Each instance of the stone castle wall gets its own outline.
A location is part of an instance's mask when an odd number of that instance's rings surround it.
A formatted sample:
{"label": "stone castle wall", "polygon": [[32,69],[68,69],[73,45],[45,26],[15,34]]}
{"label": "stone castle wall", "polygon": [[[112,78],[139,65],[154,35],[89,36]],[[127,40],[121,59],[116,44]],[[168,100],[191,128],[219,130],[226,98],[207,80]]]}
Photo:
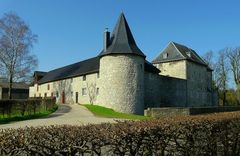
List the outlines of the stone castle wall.
{"label": "stone castle wall", "polygon": [[100,85],[99,83],[100,89],[99,98],[97,102],[101,105],[112,108],[117,111],[121,112],[139,114],[144,114],[144,58],[139,56],[133,55],[109,55],[101,58],[100,61]]}
{"label": "stone castle wall", "polygon": [[145,108],[152,107],[185,107],[187,102],[186,100],[187,98],[187,81],[183,79],[179,79],[160,75],[151,73],[145,72],[145,94],[144,98],[145,104]]}
{"label": "stone castle wall", "polygon": [[209,80],[210,75],[208,74],[207,69],[205,66],[202,66],[192,62],[187,62],[187,77],[188,99],[188,106],[195,106],[193,107],[200,106],[207,106],[212,105],[212,94],[210,85]]}
{"label": "stone castle wall", "polygon": [[161,70],[161,71],[160,75],[172,77],[177,78],[183,79],[187,79],[186,66],[186,60],[183,60],[179,61],[175,61],[162,63],[154,64],[152,64],[156,67],[160,70]]}
{"label": "stone castle wall", "polygon": [[[65,103],[72,103],[89,104],[90,102],[89,94],[90,90],[94,92],[95,90],[95,93],[91,93],[92,96],[94,96],[93,103],[96,103],[98,98],[97,92],[97,88],[99,92],[100,90],[98,84],[99,82],[98,73],[91,73],[93,74],[89,74],[85,75],[86,79],[84,81],[83,76],[84,75],[76,77],[57,81],[41,84],[36,84],[33,86],[29,88],[29,97],[48,97],[55,96],[58,103],[61,103],[62,93],[64,90],[65,98]],[[83,94],[83,90],[85,90],[87,94]],[[78,98],[78,99],[75,98],[79,97]]]}

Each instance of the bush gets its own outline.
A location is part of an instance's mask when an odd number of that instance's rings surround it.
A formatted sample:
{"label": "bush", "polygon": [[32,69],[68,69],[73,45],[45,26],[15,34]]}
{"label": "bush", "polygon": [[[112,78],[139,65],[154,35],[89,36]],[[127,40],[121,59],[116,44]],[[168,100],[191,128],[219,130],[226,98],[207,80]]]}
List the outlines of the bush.
{"label": "bush", "polygon": [[0,155],[84,155],[162,155],[160,156],[169,155],[199,155],[240,155],[240,112],[235,112],[233,113],[221,113],[202,116],[181,117],[167,118],[160,120],[127,121],[114,124],[89,125],[85,126],[56,126],[20,129],[6,129],[0,131]]}
{"label": "bush", "polygon": [[8,116],[6,117],[11,117],[12,114],[19,114],[22,116],[24,116],[28,111],[28,115],[32,114],[36,114],[36,112],[45,111],[49,110],[53,108],[56,102],[56,99],[54,98],[43,98],[45,99],[37,98],[29,98],[31,99],[23,100],[0,100],[0,116],[1,114],[4,118],[6,114]]}

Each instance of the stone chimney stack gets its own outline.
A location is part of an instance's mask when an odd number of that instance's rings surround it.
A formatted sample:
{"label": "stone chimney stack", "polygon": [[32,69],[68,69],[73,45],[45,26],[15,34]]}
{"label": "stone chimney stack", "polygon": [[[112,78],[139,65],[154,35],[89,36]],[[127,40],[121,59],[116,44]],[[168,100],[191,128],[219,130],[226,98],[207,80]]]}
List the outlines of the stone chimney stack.
{"label": "stone chimney stack", "polygon": [[109,33],[108,29],[107,27],[104,33],[104,50],[105,52],[110,44],[110,31]]}

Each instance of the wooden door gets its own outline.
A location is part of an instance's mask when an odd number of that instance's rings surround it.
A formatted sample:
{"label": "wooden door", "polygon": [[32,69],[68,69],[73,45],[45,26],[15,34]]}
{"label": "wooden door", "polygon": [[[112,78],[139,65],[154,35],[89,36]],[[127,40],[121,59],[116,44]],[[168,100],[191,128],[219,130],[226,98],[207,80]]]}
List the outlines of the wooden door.
{"label": "wooden door", "polygon": [[61,97],[61,101],[64,105],[65,101],[65,92],[63,91],[61,96],[62,98]]}

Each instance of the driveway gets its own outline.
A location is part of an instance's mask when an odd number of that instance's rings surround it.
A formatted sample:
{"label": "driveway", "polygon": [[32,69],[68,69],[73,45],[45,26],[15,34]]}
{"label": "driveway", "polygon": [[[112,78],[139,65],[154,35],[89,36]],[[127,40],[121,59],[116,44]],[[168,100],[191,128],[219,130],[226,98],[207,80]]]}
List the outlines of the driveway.
{"label": "driveway", "polygon": [[83,106],[75,104],[71,105],[65,104],[61,104],[58,109],[57,111],[46,117],[41,118],[37,119],[28,120],[16,122],[12,122],[8,124],[2,124],[0,125],[0,129],[5,128],[21,128],[34,126],[33,127],[41,126],[60,125],[80,125],[93,124],[108,123],[106,122],[112,123],[116,123],[115,119],[98,117],[94,116],[88,109]]}

